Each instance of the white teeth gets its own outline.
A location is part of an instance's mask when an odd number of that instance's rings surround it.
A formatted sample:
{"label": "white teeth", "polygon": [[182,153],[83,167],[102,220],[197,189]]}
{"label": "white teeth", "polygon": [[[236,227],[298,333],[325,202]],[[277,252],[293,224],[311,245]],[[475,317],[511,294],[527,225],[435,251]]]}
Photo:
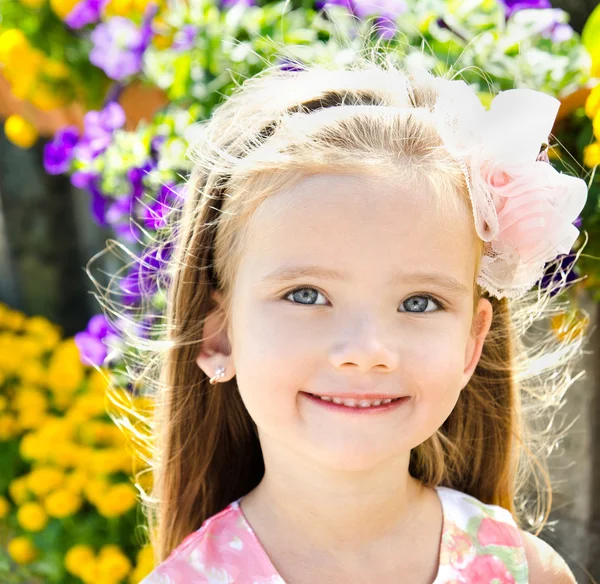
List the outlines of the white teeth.
{"label": "white teeth", "polygon": [[349,407],[356,407],[365,408],[388,404],[395,400],[394,399],[372,400],[374,401],[363,399],[364,400],[359,400],[351,398],[346,399],[334,397],[334,398],[327,396],[319,396],[312,394],[314,397],[318,397],[322,400],[328,402],[332,402],[339,405],[343,405]]}

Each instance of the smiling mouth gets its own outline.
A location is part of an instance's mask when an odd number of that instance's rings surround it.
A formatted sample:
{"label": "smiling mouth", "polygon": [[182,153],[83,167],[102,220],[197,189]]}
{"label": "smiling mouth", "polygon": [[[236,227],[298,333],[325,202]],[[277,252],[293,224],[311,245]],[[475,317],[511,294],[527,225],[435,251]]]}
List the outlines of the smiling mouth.
{"label": "smiling mouth", "polygon": [[386,406],[402,400],[407,401],[409,397],[405,396],[394,398],[364,399],[356,398],[343,398],[317,395],[306,392],[302,392],[315,399],[328,403],[348,408],[366,409],[375,408]]}

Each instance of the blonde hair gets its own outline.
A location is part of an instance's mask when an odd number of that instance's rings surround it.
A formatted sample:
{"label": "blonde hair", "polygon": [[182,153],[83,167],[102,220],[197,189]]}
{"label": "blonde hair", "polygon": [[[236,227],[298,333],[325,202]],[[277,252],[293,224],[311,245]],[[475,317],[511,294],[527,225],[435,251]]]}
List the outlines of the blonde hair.
{"label": "blonde hair", "polygon": [[[154,342],[129,336],[137,356],[137,387],[146,390],[155,403],[154,415],[134,441],[155,476],[151,494],[140,487],[157,561],[161,563],[180,542],[208,518],[254,488],[264,475],[264,464],[255,426],[240,397],[235,379],[212,387],[196,363],[206,315],[215,308],[210,292],[219,289],[229,307],[236,270],[245,245],[247,220],[265,198],[311,174],[371,172],[416,185],[428,184],[437,208],[471,208],[462,170],[445,149],[429,115],[438,97],[432,87],[384,60],[365,59],[343,67],[312,66],[298,72],[271,67],[245,82],[195,132],[190,154],[194,164],[184,206],[170,215],[175,251],[168,270],[168,298],[163,340]],[[572,381],[569,370],[582,345],[580,335],[560,340],[546,329],[537,330],[534,344],[526,342],[532,325],[544,317],[564,311],[566,303],[550,293],[557,290],[534,290],[521,300],[491,299],[494,315],[479,364],[448,419],[435,434],[411,452],[410,473],[427,485],[446,485],[510,510],[520,526],[541,530],[550,510],[551,492],[544,459],[558,437],[532,425],[537,421],[551,419]],[[115,392],[113,402],[122,409],[126,407]],[[114,412],[113,419],[123,425],[124,416]],[[476,288],[473,307],[484,292]]]}

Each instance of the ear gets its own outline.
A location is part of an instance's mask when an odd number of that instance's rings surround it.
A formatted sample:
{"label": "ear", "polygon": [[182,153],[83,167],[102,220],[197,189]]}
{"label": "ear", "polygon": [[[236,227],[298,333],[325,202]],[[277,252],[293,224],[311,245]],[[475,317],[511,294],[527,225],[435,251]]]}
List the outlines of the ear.
{"label": "ear", "polygon": [[462,389],[466,386],[474,372],[481,356],[485,339],[491,327],[493,314],[493,309],[490,301],[486,298],[481,298],[478,303],[473,320],[469,337],[466,348],[463,375]]}
{"label": "ear", "polygon": [[201,347],[196,359],[196,363],[209,378],[214,376],[218,367],[225,367],[225,375],[218,380],[221,381],[228,381],[235,376],[235,370],[231,348],[228,336],[227,327],[226,314],[223,308],[223,295],[218,291],[214,291],[211,295],[217,306],[206,316],[203,328]]}

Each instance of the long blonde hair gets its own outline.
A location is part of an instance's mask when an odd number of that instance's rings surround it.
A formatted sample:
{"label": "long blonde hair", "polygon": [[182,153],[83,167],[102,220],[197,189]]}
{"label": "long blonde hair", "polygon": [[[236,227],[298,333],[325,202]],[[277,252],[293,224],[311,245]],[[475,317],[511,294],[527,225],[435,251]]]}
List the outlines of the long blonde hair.
{"label": "long blonde hair", "polygon": [[[247,220],[263,199],[313,173],[365,171],[432,186],[435,194],[432,205],[470,207],[462,170],[445,150],[429,115],[437,96],[433,88],[388,62],[367,59],[339,68],[314,66],[298,72],[271,67],[242,84],[192,136],[191,158],[194,164],[183,208],[171,213],[173,256],[168,271],[169,290],[163,340],[156,342],[130,337],[141,364],[136,386],[145,390],[155,403],[154,414],[136,442],[155,478],[150,494],[140,487],[157,562],[163,561],[186,536],[200,527],[205,520],[257,486],[265,470],[255,425],[240,398],[235,379],[212,387],[196,363],[206,315],[215,308],[210,292],[219,289],[229,307],[236,268],[245,245]],[[546,453],[556,439],[532,423],[551,418],[572,380],[570,370],[581,347],[581,336],[559,340],[546,329],[537,330],[534,344],[526,342],[535,322],[565,309],[565,300],[536,289],[520,300],[492,299],[494,317],[478,366],[448,419],[435,434],[411,452],[410,473],[425,484],[447,486],[508,509],[523,528],[541,529],[550,511],[551,491],[545,464]],[[473,307],[484,292],[477,289]]]}

